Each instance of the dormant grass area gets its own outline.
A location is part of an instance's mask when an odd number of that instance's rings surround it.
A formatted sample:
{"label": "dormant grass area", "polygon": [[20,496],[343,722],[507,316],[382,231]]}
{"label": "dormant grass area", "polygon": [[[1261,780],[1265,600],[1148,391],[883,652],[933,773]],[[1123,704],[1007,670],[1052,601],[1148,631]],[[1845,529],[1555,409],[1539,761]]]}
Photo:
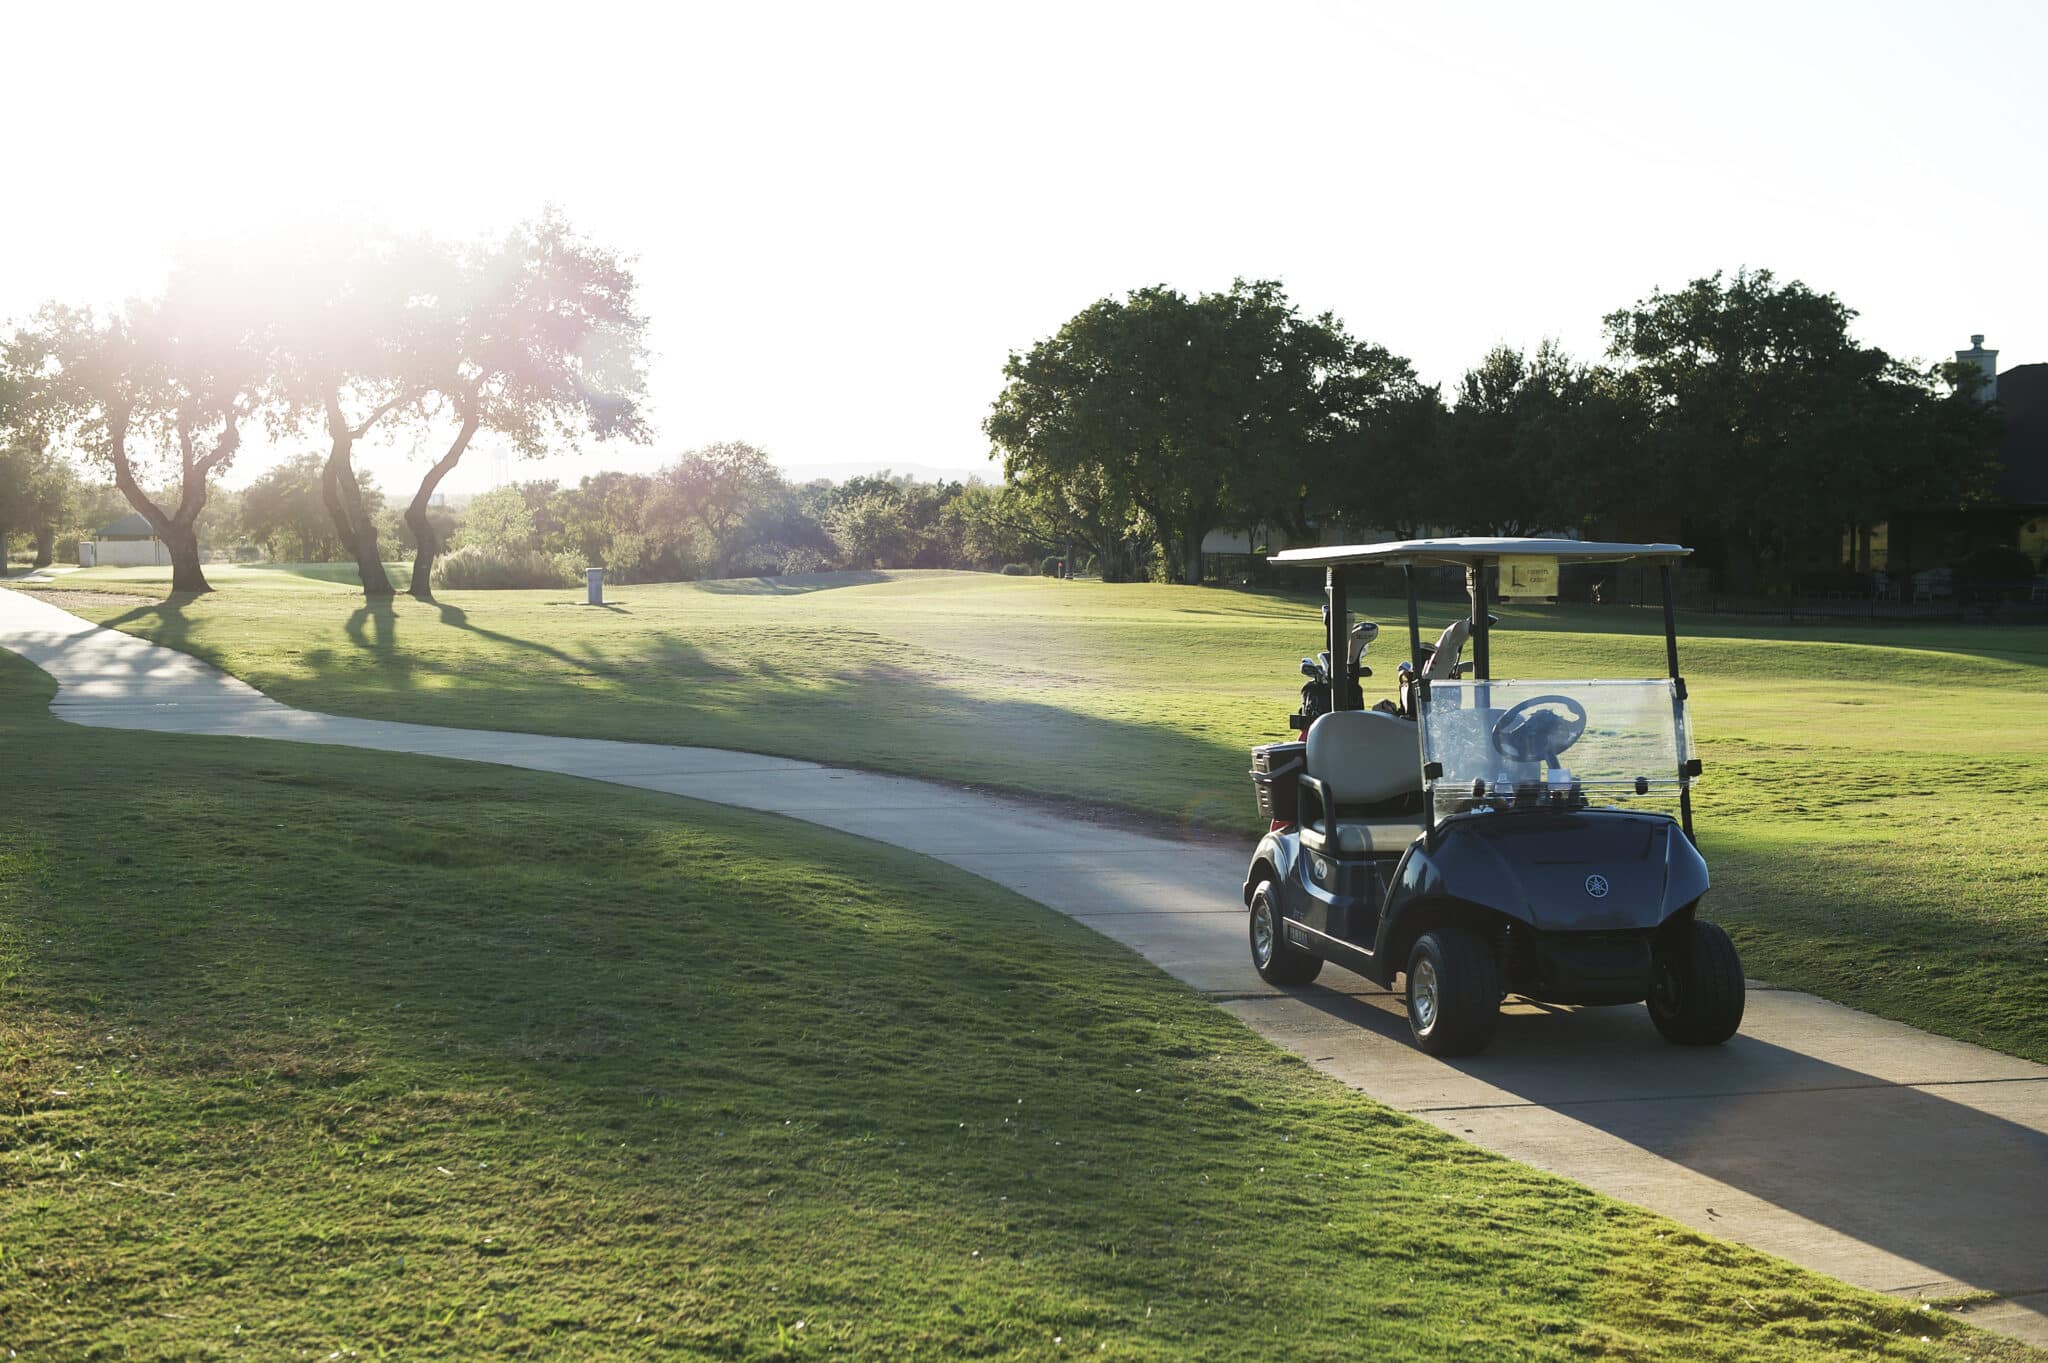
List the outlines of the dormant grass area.
{"label": "dormant grass area", "polygon": [[[81,614],[204,656],[287,702],[342,713],[458,725],[741,748],[1097,801],[1172,820],[1251,833],[1256,826],[1245,773],[1247,745],[1281,736],[1299,684],[1293,665],[1318,645],[1317,603],[1303,596],[948,573],[866,574],[616,588],[606,609],[583,607],[579,591],[449,594],[438,608],[406,599],[367,610],[347,586],[264,569],[221,575],[222,591],[192,602],[163,602],[168,570],[97,570],[67,575],[51,591],[123,592],[135,599],[79,598]],[[1814,628],[1688,615],[1682,649],[1707,776],[1698,794],[1699,827],[1717,881],[1708,910],[1733,930],[1752,974],[2012,1053],[2048,1061],[2048,666],[2048,630],[1959,626]],[[1660,676],[1664,657],[1656,612],[1610,608],[1507,608],[1493,648],[1497,676]],[[1387,628],[1375,650],[1383,686],[1405,649],[1399,604],[1365,601]],[[1459,607],[1438,602],[1423,612],[1433,634]]]}
{"label": "dormant grass area", "polygon": [[1143,962],[1053,913],[931,862],[807,826],[562,778],[325,748],[70,728],[48,715],[48,678],[0,653],[0,745],[19,784],[0,838],[0,1343],[23,1358],[958,1358],[2017,1359],[2037,1356],[1916,1305],[1847,1288],[1489,1155],[1363,1099],[1281,1053]]}

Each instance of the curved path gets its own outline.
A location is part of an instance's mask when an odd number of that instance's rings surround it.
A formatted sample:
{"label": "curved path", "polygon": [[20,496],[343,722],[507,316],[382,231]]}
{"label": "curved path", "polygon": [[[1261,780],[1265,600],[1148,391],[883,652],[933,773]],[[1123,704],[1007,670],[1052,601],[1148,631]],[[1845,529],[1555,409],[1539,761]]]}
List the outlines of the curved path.
{"label": "curved path", "polygon": [[1285,993],[1264,985],[1248,966],[1240,892],[1243,852],[1057,818],[1039,806],[925,782],[746,753],[369,721],[292,710],[187,655],[88,623],[28,593],[0,589],[0,646],[29,658],[59,682],[53,712],[74,724],[349,746],[518,766],[729,804],[742,791],[748,806],[848,831],[951,863],[1072,916],[1143,955],[1271,1039],[1375,1098],[1489,1148],[1720,1235],[1876,1290],[1932,1297],[1982,1289],[2000,1298],[1971,1312],[1976,1322],[2048,1346],[2048,1068],[1858,1013],[1808,995],[1753,986],[1742,1034],[1725,1047],[1695,1051],[1665,1046],[1639,1008],[1573,1010],[1514,1005],[1486,1055],[1450,1065],[1410,1047],[1398,997],[1333,967],[1320,985]]}

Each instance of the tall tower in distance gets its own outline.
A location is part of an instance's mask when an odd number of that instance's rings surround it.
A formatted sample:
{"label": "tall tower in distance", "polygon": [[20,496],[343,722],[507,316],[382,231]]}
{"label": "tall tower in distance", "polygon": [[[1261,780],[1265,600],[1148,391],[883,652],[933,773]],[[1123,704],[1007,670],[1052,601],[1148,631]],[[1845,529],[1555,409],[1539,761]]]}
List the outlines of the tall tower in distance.
{"label": "tall tower in distance", "polygon": [[1996,363],[1998,351],[1994,349],[1986,350],[1983,345],[1985,337],[1981,334],[1972,334],[1971,339],[1972,349],[1955,351],[1957,364],[1976,366],[1981,375],[1976,395],[1980,401],[1987,402],[1995,401],[1997,394],[1997,377]]}

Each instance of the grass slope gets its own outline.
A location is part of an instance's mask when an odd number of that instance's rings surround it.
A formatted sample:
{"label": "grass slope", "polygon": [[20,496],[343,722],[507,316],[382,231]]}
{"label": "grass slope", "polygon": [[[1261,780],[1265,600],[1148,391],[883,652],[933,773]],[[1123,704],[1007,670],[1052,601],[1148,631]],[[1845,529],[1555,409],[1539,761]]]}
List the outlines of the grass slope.
{"label": "grass slope", "polygon": [[[1316,606],[1298,597],[932,572],[625,587],[608,610],[581,608],[578,592],[450,593],[438,609],[405,599],[369,610],[342,585],[244,569],[211,598],[164,603],[165,569],[69,574],[57,586],[125,596],[72,596],[84,614],[206,657],[287,702],[344,713],[469,726],[744,748],[1105,801],[1169,818],[1249,831],[1245,745],[1280,735],[1298,683],[1287,663],[1316,646]],[[1717,881],[1710,910],[1731,927],[1754,974],[2012,1053],[2048,1061],[2048,806],[2048,631],[1950,626],[1828,629],[1691,617],[1682,654],[1708,777],[1699,794],[1700,829]],[[1657,675],[1664,665],[1655,613],[1615,608],[1509,609],[1494,648],[1498,673],[1524,676]],[[1382,681],[1401,653],[1394,604],[1363,603],[1388,623]],[[1436,604],[1424,616],[1440,626],[1456,608]]]}
{"label": "grass slope", "polygon": [[70,729],[47,715],[48,679],[0,653],[0,745],[36,785],[0,828],[0,1342],[24,1358],[935,1357],[2017,1359],[2038,1356],[1907,1303],[1854,1290],[1491,1156],[1366,1101],[1277,1051],[1155,970],[1057,915],[937,864],[813,828],[559,778],[331,749]]}

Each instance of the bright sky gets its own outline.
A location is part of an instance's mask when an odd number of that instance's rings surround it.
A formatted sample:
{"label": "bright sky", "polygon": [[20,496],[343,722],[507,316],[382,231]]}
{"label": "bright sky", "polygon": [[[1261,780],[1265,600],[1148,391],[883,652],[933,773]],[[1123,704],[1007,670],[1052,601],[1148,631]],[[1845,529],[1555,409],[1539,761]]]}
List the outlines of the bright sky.
{"label": "bright sky", "polygon": [[[1983,331],[2005,366],[2048,359],[2048,180],[2038,169],[2048,138],[2048,9],[2036,3],[1579,5],[1061,3],[739,5],[411,4],[13,6],[0,78],[15,114],[0,223],[0,318],[23,316],[45,297],[104,304],[158,288],[179,242],[341,211],[460,237],[499,229],[553,201],[597,240],[635,257],[652,328],[655,445],[548,461],[547,475],[652,465],[710,439],[751,439],[791,469],[986,468],[981,423],[1005,360],[1097,297],[1160,281],[1193,292],[1277,276],[1307,311],[1329,310],[1447,386],[1496,341],[1531,346],[1548,334],[1592,358],[1603,313],[1715,269],[1760,265],[1836,294],[1861,313],[1858,334],[1898,354],[1934,361]],[[446,486],[460,493],[498,482],[504,462],[481,448]],[[388,450],[368,462],[388,490],[411,485],[420,462]],[[246,482],[272,455],[251,449],[230,481]]]}

